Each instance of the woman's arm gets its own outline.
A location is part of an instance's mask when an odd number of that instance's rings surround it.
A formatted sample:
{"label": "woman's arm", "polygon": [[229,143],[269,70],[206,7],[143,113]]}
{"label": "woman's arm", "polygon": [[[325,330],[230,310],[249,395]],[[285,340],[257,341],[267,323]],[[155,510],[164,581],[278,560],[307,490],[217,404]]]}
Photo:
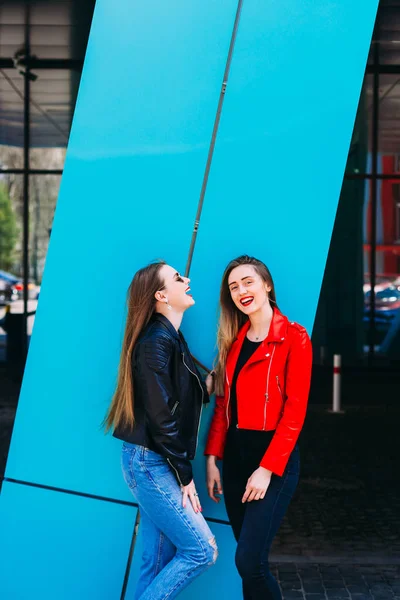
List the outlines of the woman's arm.
{"label": "woman's arm", "polygon": [[209,497],[214,501],[218,503],[220,500],[215,493],[222,494],[222,489],[220,471],[216,463],[217,459],[222,459],[226,439],[227,429],[226,410],[224,396],[217,396],[215,407],[204,454],[207,456],[207,486]]}
{"label": "woman's arm", "polygon": [[278,475],[282,475],[291,454],[297,441],[303,425],[306,413],[311,379],[312,359],[312,348],[309,336],[304,328],[296,327],[295,333],[289,353],[286,372],[285,393],[286,399],[284,405],[283,413],[271,442],[261,461],[260,466]]}
{"label": "woman's arm", "polygon": [[226,409],[225,405],[224,396],[216,396],[215,408],[208,435],[206,446],[204,453],[206,455],[213,455],[222,460],[227,431]]}

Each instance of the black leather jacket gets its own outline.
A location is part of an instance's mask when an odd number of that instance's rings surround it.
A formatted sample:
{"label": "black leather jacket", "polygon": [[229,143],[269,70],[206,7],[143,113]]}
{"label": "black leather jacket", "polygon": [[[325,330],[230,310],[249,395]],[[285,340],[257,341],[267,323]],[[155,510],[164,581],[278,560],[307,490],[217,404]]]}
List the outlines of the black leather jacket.
{"label": "black leather jacket", "polygon": [[168,319],[156,312],[136,343],[132,359],[134,389],[134,407],[135,423],[133,429],[116,428],[114,436],[127,442],[144,446],[166,457],[180,485],[187,485],[193,479],[191,461],[195,455],[202,407],[209,399],[205,385],[195,365],[182,334],[176,330]]}

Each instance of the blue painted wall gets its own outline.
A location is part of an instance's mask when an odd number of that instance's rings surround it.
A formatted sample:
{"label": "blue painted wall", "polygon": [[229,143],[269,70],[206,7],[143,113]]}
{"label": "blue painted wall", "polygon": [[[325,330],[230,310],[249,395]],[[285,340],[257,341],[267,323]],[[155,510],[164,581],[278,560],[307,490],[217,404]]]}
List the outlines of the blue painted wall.
{"label": "blue painted wall", "polygon": [[[98,0],[79,94],[39,305],[5,477],[123,500],[131,500],[119,470],[119,442],[102,434],[100,425],[114,387],[124,320],[124,297],[135,269],[160,256],[180,270],[184,270],[237,4],[234,0],[212,0],[133,3],[129,0]],[[183,328],[195,355],[211,366],[214,351],[217,298],[220,278],[226,262],[239,253],[251,253],[266,261],[274,274],[281,308],[311,331],[376,12],[378,0],[270,0],[245,0],[191,274],[196,306],[186,315]],[[0,528],[8,526],[0,541],[0,561],[17,599],[26,597],[19,573],[29,568],[31,598],[52,599],[55,593],[42,577],[42,565],[56,549],[67,556],[73,576],[65,592],[57,589],[57,599],[66,599],[89,586],[100,599],[104,589],[102,553],[117,543],[117,551],[107,553],[112,566],[107,598],[119,598],[121,587],[115,584],[124,568],[135,509],[7,483],[0,498]],[[232,535],[226,526],[214,526],[219,542],[221,558],[218,565],[181,597],[202,598],[205,585],[210,599],[240,598],[238,581],[234,576]],[[215,506],[205,498],[203,460],[200,452],[194,468],[207,516],[225,518],[223,506]],[[74,563],[74,548],[86,544],[86,558],[102,570],[102,578]],[[92,531],[80,528],[79,504],[99,512]],[[34,542],[35,552],[17,552],[28,535]],[[205,411],[200,439],[204,440],[212,411]],[[135,558],[129,586],[134,587],[139,557]],[[66,291],[65,282],[73,279],[73,293]],[[49,515],[58,514],[56,527]],[[76,537],[65,524],[76,527]],[[50,535],[58,530],[57,542]],[[16,518],[24,510],[24,521]],[[218,586],[211,583],[218,576]]]}

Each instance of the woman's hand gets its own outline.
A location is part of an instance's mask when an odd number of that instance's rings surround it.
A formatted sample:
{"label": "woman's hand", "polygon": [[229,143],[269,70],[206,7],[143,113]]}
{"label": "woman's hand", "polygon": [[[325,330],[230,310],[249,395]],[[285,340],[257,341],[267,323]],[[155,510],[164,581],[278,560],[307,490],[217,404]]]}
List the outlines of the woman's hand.
{"label": "woman's hand", "polygon": [[202,509],[198,495],[195,486],[193,479],[189,484],[185,486],[181,486],[182,496],[182,505],[185,509],[187,502],[187,498],[189,498],[193,507],[195,513],[202,512]]}
{"label": "woman's hand", "polygon": [[215,495],[216,493],[221,494],[223,493],[221,483],[220,471],[216,463],[217,457],[209,455],[207,458],[207,487],[209,496],[214,502],[219,503],[221,499]]}
{"label": "woman's hand", "polygon": [[207,376],[205,381],[208,394],[210,397],[214,392],[214,386],[215,382],[214,379],[215,375],[215,371],[211,371]]}
{"label": "woman's hand", "polygon": [[272,472],[262,467],[255,470],[248,480],[244,495],[243,494],[242,503],[251,501],[255,500],[259,500],[264,498],[270,483]]}

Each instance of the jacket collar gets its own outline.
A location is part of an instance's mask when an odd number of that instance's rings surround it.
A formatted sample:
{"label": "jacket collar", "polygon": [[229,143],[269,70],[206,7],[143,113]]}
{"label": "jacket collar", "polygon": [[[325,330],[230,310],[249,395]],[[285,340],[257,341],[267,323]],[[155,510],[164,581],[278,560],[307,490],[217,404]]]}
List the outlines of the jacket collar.
{"label": "jacket collar", "polygon": [[[288,320],[276,307],[274,310],[268,335],[256,350],[249,360],[247,365],[257,361],[262,360],[266,357],[265,348],[268,343],[282,343],[286,337],[288,325]],[[233,344],[227,360],[226,371],[229,381],[232,381],[233,376],[236,365],[245,337],[250,326],[250,321],[247,321],[243,327],[239,331],[236,339]]]}
{"label": "jacket collar", "polygon": [[[282,314],[277,308],[273,308],[273,316],[271,322],[269,331],[267,336],[264,342],[280,342],[284,340],[286,336],[288,325],[288,321],[287,317]],[[250,327],[250,321],[248,320],[245,324],[239,331],[236,339],[242,343]]]}
{"label": "jacket collar", "polygon": [[163,315],[161,313],[155,312],[152,317],[152,321],[157,321],[163,324],[164,326],[169,332],[173,337],[179,340],[180,339],[179,335],[177,331],[168,318],[167,318]]}

